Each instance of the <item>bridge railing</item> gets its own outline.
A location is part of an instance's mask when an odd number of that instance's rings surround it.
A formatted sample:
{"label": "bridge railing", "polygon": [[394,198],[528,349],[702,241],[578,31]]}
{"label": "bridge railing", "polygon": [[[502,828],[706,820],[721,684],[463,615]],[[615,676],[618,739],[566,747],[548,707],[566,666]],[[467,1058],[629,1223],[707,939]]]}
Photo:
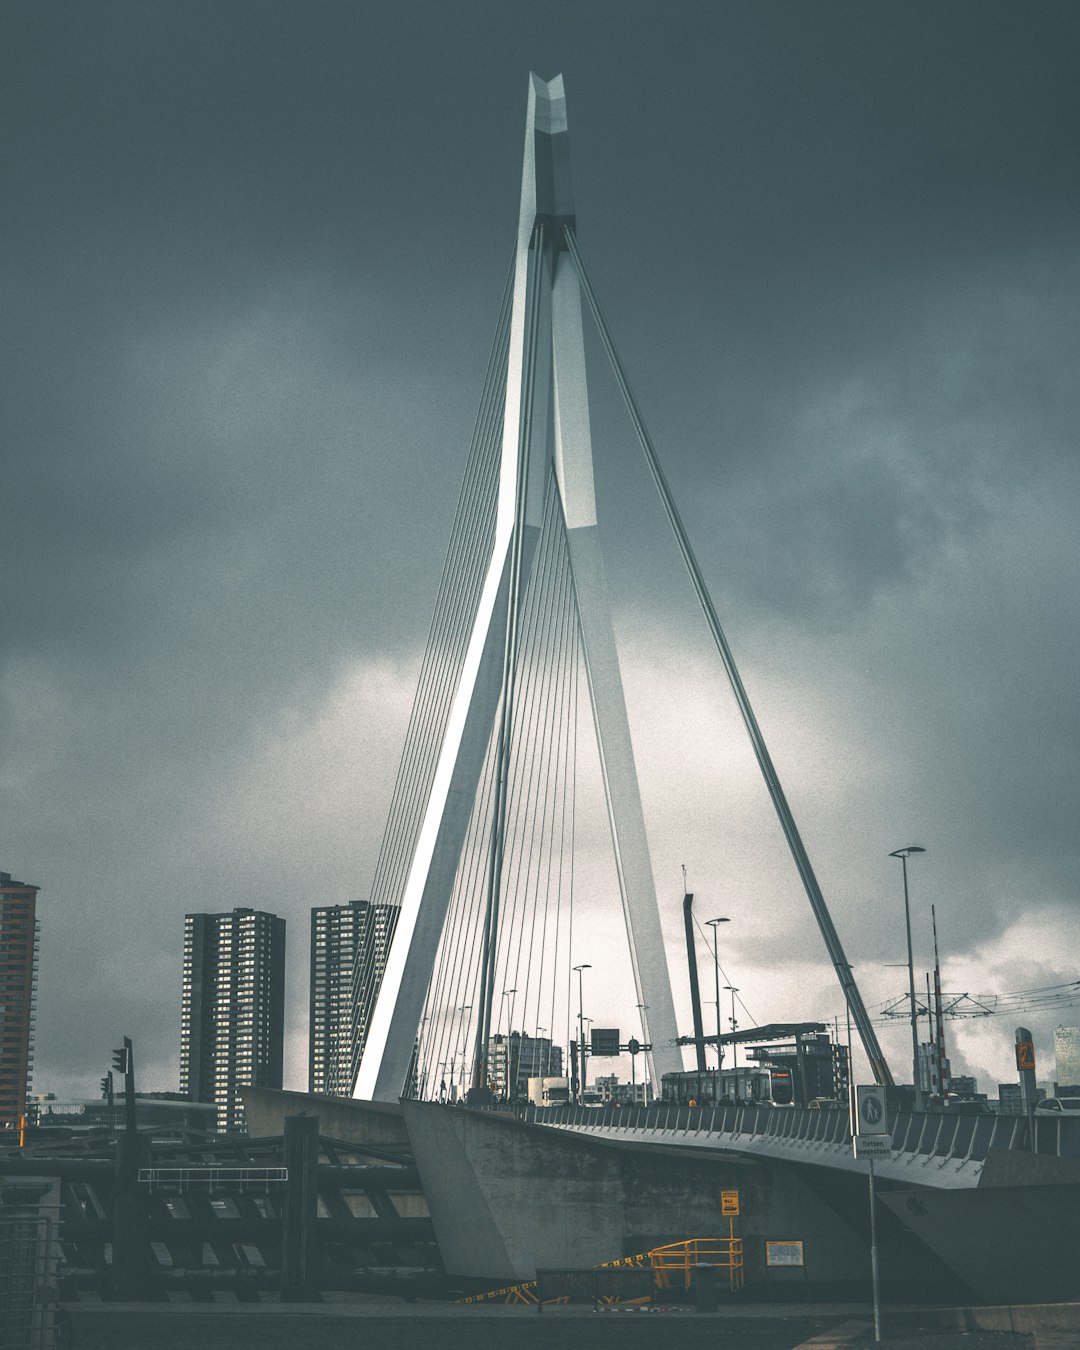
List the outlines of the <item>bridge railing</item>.
{"label": "bridge railing", "polygon": [[[655,1103],[648,1106],[597,1107],[568,1106],[519,1108],[518,1115],[527,1122],[590,1130],[616,1129],[652,1135],[701,1134],[783,1139],[793,1144],[850,1145],[849,1117],[844,1109],[779,1108],[749,1104],[721,1103],[690,1107],[675,1103]],[[984,1161],[990,1149],[1025,1150],[1031,1148],[1026,1117],[960,1113],[956,1111],[918,1112],[890,1111],[889,1122],[894,1152],[962,1161]],[[1080,1158],[1080,1120],[1036,1118],[1034,1142],[1037,1153]]]}

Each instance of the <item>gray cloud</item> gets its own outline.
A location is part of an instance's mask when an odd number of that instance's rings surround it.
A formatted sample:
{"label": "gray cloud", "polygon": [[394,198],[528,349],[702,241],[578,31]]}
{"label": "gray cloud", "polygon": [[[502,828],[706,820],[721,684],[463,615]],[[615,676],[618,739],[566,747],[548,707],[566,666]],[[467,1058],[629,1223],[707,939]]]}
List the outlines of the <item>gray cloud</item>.
{"label": "gray cloud", "polygon": [[[1077,13],[1071,6],[935,5],[554,4],[535,14],[477,1],[448,10],[424,4],[9,4],[2,66],[8,227],[2,320],[10,394],[3,413],[2,867],[45,888],[38,1083],[95,1081],[110,1038],[136,1022],[159,1086],[175,1072],[180,914],[256,901],[289,917],[293,1022],[302,1029],[307,905],[365,894],[461,471],[514,228],[526,70],[567,74],[581,242],[831,898],[864,966],[893,937],[887,852],[914,831],[931,848],[923,873],[958,951],[983,954],[994,979],[1039,980],[1020,964],[1011,924],[1025,908],[1065,935],[1076,918],[1076,401]],[[814,935],[734,727],[718,712],[716,757],[647,747],[662,876],[696,850],[701,871],[755,899],[734,952],[750,970],[813,953]],[[635,685],[710,718],[725,698],[610,384],[597,371],[593,395],[605,535]],[[693,824],[680,779],[725,805]],[[659,661],[666,644],[682,684]],[[645,654],[632,630],[657,635]]]}

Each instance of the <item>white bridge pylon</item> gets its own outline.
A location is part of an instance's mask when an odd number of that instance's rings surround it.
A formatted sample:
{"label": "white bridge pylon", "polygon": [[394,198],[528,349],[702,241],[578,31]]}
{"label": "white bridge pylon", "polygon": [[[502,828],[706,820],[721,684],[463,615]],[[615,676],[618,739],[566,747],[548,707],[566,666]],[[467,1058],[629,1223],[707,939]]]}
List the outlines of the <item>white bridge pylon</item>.
{"label": "white bridge pylon", "polygon": [[577,616],[635,985],[653,1081],[682,1067],[673,1001],[597,528],[579,277],[564,237],[574,222],[563,77],[547,82],[531,75],[517,243],[515,255],[493,543],[406,869],[394,936],[367,1033],[352,1095],[363,1100],[396,1101],[406,1090],[427,994],[466,835],[497,715],[507,718],[513,680],[514,633],[540,530],[548,474],[554,472],[576,599]]}

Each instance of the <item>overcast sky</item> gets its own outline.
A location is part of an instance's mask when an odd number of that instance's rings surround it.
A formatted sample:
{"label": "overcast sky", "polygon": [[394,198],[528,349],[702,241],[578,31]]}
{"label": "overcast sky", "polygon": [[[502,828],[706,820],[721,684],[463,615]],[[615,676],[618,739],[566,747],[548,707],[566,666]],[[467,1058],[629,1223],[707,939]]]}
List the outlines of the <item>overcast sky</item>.
{"label": "overcast sky", "polygon": [[[308,909],[367,896],[514,235],[528,71],[566,77],[579,238],[867,1004],[902,993],[906,979],[898,846],[926,847],[911,869],[917,968],[929,962],[929,905],[937,905],[947,989],[1001,993],[1080,979],[1078,662],[1080,481],[1078,419],[1080,12],[1074,4],[610,2],[181,3],[9,0],[0,13],[4,227],[0,721],[0,867],[43,889],[36,1090],[93,1093],[118,1035],[134,1035],[146,1088],[177,1086],[182,914],[253,904],[286,917],[290,942],[286,1086],[305,1087]],[[678,906],[684,862],[702,915],[729,914],[723,963],[758,1021],[835,1016],[843,1004],[628,428],[599,369],[594,380],[598,495],[678,1006],[687,1017]],[[990,1087],[1011,1076],[1014,1017],[950,1024],[952,1062]],[[1042,1077],[1052,1077],[1052,1026],[1080,1021],[1080,1009],[1030,1013]],[[626,994],[596,981],[597,1018],[627,1025]],[[902,1078],[908,1036],[900,1023],[882,1039]]]}

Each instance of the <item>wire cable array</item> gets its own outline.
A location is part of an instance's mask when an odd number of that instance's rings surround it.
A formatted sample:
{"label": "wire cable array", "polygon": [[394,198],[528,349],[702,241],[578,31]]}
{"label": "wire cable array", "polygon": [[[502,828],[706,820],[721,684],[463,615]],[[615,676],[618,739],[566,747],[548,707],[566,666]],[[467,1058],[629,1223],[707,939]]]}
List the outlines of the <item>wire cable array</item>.
{"label": "wire cable array", "polygon": [[[519,648],[512,688],[515,710],[509,754],[501,917],[492,965],[492,1040],[496,1045],[513,1030],[540,1043],[549,1070],[561,1068],[561,1051],[551,1048],[570,1033],[569,951],[573,920],[573,853],[576,801],[576,758],[579,704],[582,693],[580,635],[562,512],[553,475],[549,474],[536,556],[521,609]],[[427,996],[420,1030],[415,1090],[422,1097],[458,1098],[472,1081],[482,978],[484,878],[493,821],[497,754],[493,731]],[[490,1075],[492,1055],[482,1072]]]}
{"label": "wire cable array", "polygon": [[[506,280],[473,435],[405,739],[370,895],[371,906],[399,907],[421,825],[457,683],[460,676],[494,535],[513,290],[513,266]],[[372,1014],[385,960],[385,948],[375,958],[370,951],[352,967],[351,1022],[335,1043],[326,1077],[331,1095],[349,1095],[356,1077],[366,1029]],[[397,914],[387,915],[388,947]]]}

